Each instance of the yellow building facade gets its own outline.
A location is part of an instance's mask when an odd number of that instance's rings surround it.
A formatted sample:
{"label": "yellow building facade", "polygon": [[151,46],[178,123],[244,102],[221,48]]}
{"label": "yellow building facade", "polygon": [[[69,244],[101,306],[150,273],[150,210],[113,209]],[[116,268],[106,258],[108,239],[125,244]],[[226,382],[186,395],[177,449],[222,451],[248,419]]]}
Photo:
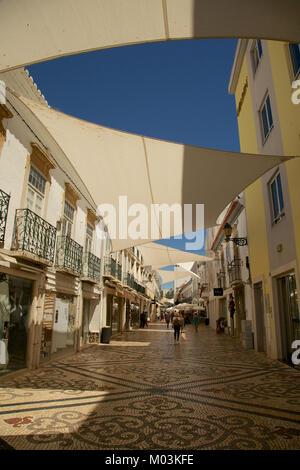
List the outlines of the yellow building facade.
{"label": "yellow building facade", "polygon": [[[300,232],[300,158],[294,158],[270,171],[246,189],[245,196],[254,311],[254,342],[256,351],[264,351],[270,357],[291,362],[293,351],[293,342],[300,339],[299,290]],[[229,93],[235,95],[241,152],[291,156],[295,157],[300,156],[300,105],[292,102],[293,82],[299,77],[299,45],[273,41],[239,40],[229,86]]]}

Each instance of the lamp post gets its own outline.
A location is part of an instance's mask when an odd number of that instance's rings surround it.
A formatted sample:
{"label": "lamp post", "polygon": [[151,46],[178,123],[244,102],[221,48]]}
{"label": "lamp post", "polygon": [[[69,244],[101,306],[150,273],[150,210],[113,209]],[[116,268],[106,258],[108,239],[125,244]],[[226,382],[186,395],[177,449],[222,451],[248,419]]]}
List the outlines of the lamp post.
{"label": "lamp post", "polygon": [[231,241],[237,245],[239,246],[243,246],[248,245],[248,242],[247,237],[237,237],[231,238],[232,230],[232,228],[230,224],[228,223],[226,223],[224,227],[225,237],[225,239],[227,243]]}

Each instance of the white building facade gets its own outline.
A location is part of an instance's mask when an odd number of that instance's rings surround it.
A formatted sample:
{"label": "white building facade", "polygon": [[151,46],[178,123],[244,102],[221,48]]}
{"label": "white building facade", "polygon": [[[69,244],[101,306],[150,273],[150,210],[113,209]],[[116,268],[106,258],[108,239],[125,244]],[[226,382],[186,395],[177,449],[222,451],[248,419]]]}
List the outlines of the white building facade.
{"label": "white building facade", "polygon": [[[37,369],[41,363],[54,357],[61,352],[78,351],[86,344],[100,343],[103,326],[110,327],[110,336],[139,323],[138,318],[141,311],[146,310],[150,312],[159,296],[160,287],[155,276],[149,276],[151,270],[144,268],[142,258],[137,248],[111,254],[109,236],[103,223],[97,215],[95,204],[79,176],[66,158],[60,153],[50,153],[47,148],[47,134],[37,134],[7,99],[0,106],[0,374],[24,368]],[[35,102],[47,104],[26,71],[19,69],[0,75],[5,85]]]}

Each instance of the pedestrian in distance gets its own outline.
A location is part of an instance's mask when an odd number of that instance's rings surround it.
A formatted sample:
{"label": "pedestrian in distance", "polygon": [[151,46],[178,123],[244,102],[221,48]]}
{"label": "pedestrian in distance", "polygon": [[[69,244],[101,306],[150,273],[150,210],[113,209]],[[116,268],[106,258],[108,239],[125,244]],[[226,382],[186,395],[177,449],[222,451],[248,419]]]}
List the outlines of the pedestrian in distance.
{"label": "pedestrian in distance", "polygon": [[175,342],[179,342],[180,332],[180,326],[181,328],[180,322],[180,318],[178,312],[176,312],[173,318],[174,337],[174,339]]}
{"label": "pedestrian in distance", "polygon": [[199,318],[197,312],[195,312],[193,318],[193,322],[195,329],[196,332],[198,332]]}
{"label": "pedestrian in distance", "polygon": [[167,327],[168,329],[169,327],[170,319],[170,315],[167,311],[165,315],[165,319]]}
{"label": "pedestrian in distance", "polygon": [[140,315],[140,328],[144,328],[145,324],[145,312],[142,312]]}
{"label": "pedestrian in distance", "polygon": [[147,310],[144,311],[145,317],[145,321],[144,323],[147,328],[148,328],[148,324],[150,321],[150,319],[148,317]]}
{"label": "pedestrian in distance", "polygon": [[235,303],[232,294],[229,294],[229,299],[228,308],[230,313],[231,325],[232,336],[234,336],[234,321],[235,307]]}

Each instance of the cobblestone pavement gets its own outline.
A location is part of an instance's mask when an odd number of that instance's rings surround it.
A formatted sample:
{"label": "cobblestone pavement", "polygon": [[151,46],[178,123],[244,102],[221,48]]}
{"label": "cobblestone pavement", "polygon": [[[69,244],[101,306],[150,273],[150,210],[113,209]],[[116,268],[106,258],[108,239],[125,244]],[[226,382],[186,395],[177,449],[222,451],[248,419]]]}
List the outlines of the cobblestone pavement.
{"label": "cobblestone pavement", "polygon": [[154,450],[201,449],[300,449],[300,372],[279,362],[269,360],[261,353],[245,350],[237,340],[224,335],[218,335],[209,327],[201,324],[197,334],[189,324],[178,345],[174,341],[172,328],[168,331],[164,323],[156,323],[143,330],[136,330],[122,334],[108,345],[100,344],[88,346],[81,352],[46,364],[38,370],[25,373],[16,377],[5,376],[0,383],[0,448],[29,449],[100,449],[108,450],[121,449],[127,450],[148,449]]}

